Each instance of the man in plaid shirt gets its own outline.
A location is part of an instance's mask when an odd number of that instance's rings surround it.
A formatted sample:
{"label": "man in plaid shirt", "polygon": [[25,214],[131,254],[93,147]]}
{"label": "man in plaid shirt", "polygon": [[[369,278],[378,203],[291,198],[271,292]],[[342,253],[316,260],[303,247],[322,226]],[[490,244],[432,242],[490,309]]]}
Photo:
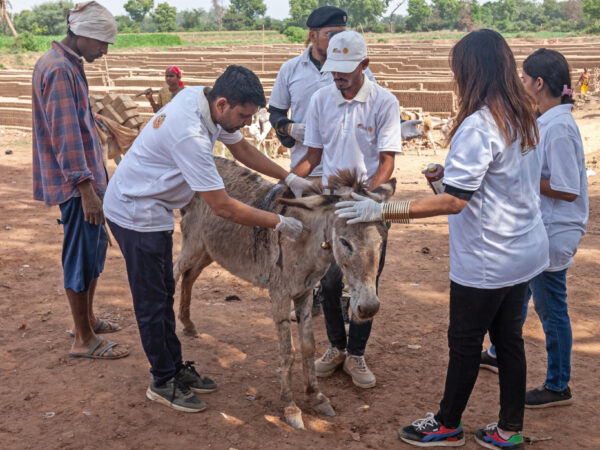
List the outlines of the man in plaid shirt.
{"label": "man in plaid shirt", "polygon": [[128,350],[100,337],[96,333],[114,332],[120,329],[117,325],[95,317],[93,311],[93,298],[98,278],[103,269],[108,239],[102,207],[102,198],[106,190],[107,178],[103,163],[101,147],[89,104],[87,82],[84,71],[82,57],[89,63],[107,53],[109,43],[113,43],[117,28],[115,20],[109,11],[95,1],[77,4],[68,14],[68,35],[60,42],[52,42],[52,48],[39,59],[34,69],[32,85],[33,137],[33,197],[50,205],[59,205],[64,227],[62,258],[64,285],[73,316],[75,338],[69,356],[102,359],[117,359],[128,355]]}

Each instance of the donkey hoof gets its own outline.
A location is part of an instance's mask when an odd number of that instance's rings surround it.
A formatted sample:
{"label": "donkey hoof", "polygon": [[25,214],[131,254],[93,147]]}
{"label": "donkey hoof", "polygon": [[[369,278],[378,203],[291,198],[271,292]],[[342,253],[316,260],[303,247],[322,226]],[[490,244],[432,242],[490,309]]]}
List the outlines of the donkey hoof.
{"label": "donkey hoof", "polygon": [[294,406],[289,406],[284,409],[284,416],[287,423],[292,427],[297,430],[305,430],[301,411],[298,407]]}
{"label": "donkey hoof", "polygon": [[195,327],[193,326],[190,328],[184,328],[183,331],[184,335],[188,336],[195,337],[199,334],[198,333]]}
{"label": "donkey hoof", "polygon": [[337,414],[336,413],[328,399],[324,397],[323,399],[317,399],[317,400],[313,405],[313,409],[318,413],[327,416],[334,416]]}

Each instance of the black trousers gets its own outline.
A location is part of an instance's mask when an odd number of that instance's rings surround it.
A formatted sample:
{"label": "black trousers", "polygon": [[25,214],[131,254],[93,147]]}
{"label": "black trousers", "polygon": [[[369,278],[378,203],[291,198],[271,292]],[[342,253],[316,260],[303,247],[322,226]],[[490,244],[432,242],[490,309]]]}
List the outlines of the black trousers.
{"label": "black trousers", "polygon": [[444,394],[436,419],[448,428],[457,428],[478,375],[483,340],[488,329],[492,343],[496,346],[500,388],[500,411],[498,425],[501,429],[509,431],[521,431],[523,424],[526,383],[526,363],[521,321],[528,283],[522,283],[514,286],[496,289],[483,289],[467,287],[451,281],[450,292],[450,321],[448,333],[449,361]]}
{"label": "black trousers", "polygon": [[[328,338],[332,346],[342,350],[345,348],[350,355],[359,356],[364,356],[367,343],[370,336],[373,320],[360,321],[350,318],[350,325],[348,335],[346,333],[342,310],[342,304],[341,299],[343,287],[343,274],[339,266],[334,261],[321,281],[318,293],[322,305]],[[377,290],[380,276],[384,268],[387,243],[387,239],[385,239],[382,245],[380,260],[376,282]]]}
{"label": "black trousers", "polygon": [[180,342],[175,332],[175,315],[173,310],[175,286],[172,261],[172,231],[154,232],[139,232],[123,228],[107,220],[111,230],[120,247],[125,260],[130,288],[132,294],[135,313],[143,348],[151,365],[151,371],[156,385],[160,385],[172,378],[182,366],[182,354]]}

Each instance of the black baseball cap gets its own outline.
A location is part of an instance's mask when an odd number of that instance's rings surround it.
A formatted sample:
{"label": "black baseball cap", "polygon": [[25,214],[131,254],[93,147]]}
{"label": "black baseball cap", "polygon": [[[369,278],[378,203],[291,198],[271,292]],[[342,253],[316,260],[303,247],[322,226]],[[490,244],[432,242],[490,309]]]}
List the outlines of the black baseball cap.
{"label": "black baseball cap", "polygon": [[346,26],[347,24],[347,13],[343,10],[339,8],[331,6],[324,6],[316,9],[309,15],[306,24],[308,28],[316,28]]}

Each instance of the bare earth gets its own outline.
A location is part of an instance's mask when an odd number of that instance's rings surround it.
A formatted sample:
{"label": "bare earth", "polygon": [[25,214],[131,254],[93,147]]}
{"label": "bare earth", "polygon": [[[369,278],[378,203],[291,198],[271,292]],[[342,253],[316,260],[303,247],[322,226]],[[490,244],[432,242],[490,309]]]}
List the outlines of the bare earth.
{"label": "bare earth", "polygon": [[[300,362],[295,363],[295,391],[305,415],[306,432],[294,431],[282,421],[282,405],[279,400],[278,352],[267,292],[235,278],[216,265],[210,266],[195,285],[191,316],[201,333],[195,338],[181,336],[185,358],[198,362],[201,372],[219,381],[219,390],[204,397],[210,406],[206,412],[194,415],[179,413],[144,398],[149,379],[148,364],[140,344],[122,257],[117,247],[109,248],[106,267],[98,286],[96,308],[98,315],[117,321],[124,329],[110,338],[129,346],[131,356],[117,361],[74,360],[67,357],[71,340],[64,331],[73,325],[63,288],[60,261],[62,230],[56,222],[60,212],[31,199],[31,135],[12,131],[0,132],[0,375],[0,448],[214,448],[218,449],[341,448],[349,449],[406,447],[396,437],[396,429],[436,409],[442,392],[447,361],[448,243],[446,218],[420,220],[411,225],[392,226],[386,266],[380,283],[381,310],[376,318],[366,358],[377,377],[377,387],[368,391],[356,388],[342,371],[322,381],[323,392],[330,397],[338,415],[332,419],[313,416],[302,395]],[[600,246],[599,235],[600,175],[590,177],[590,223],[568,278],[570,308],[574,334],[572,387],[576,404],[562,408],[526,411],[525,435],[552,439],[534,444],[537,449],[600,448],[600,432],[596,429],[600,400],[598,388],[600,344],[599,320]],[[482,370],[463,419],[468,448],[478,448],[472,437],[474,430],[498,419],[498,376]],[[429,153],[422,156],[407,155],[397,158],[398,199],[418,198],[430,194],[420,172],[428,162],[444,162],[445,152]],[[528,388],[536,387],[544,381],[546,359],[543,333],[533,307],[524,330],[528,361]],[[585,141],[589,167],[596,169],[600,137],[598,110],[578,112]],[[319,354],[327,343],[322,317],[316,317],[315,330]],[[224,302],[226,295],[239,295],[241,301]],[[178,226],[174,237],[177,245],[180,240]]]}

